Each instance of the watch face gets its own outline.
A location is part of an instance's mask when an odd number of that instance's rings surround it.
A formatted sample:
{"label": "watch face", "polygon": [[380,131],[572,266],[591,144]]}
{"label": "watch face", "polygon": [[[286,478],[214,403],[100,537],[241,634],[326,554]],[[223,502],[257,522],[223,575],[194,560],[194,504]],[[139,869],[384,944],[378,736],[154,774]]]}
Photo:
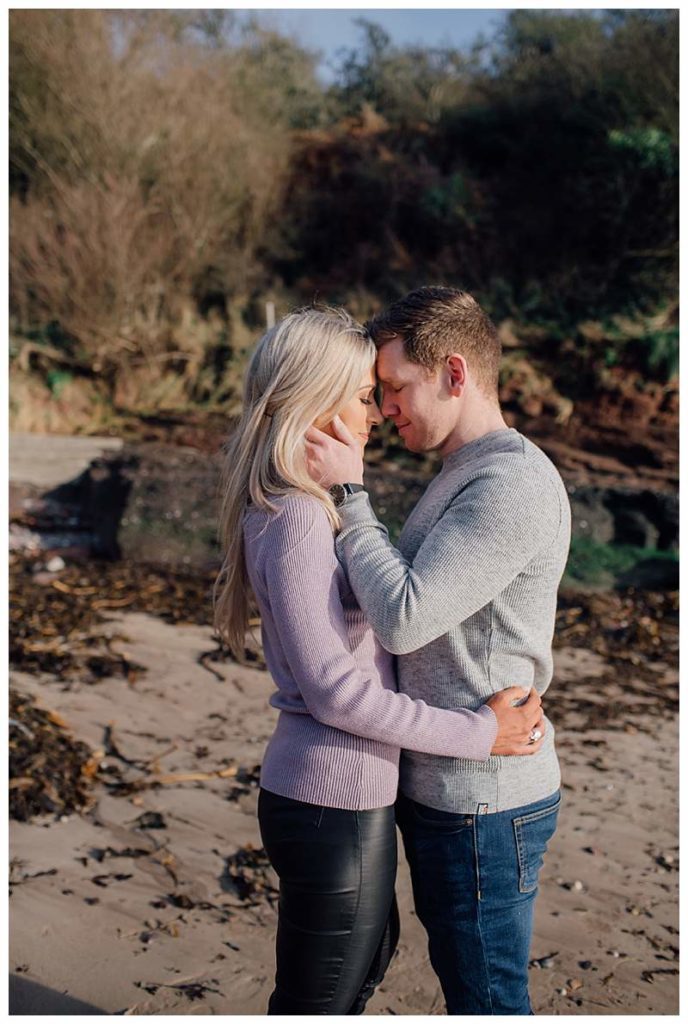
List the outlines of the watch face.
{"label": "watch face", "polygon": [[330,494],[336,507],[342,505],[347,495],[347,493],[343,485],[339,484],[334,484],[329,489]]}

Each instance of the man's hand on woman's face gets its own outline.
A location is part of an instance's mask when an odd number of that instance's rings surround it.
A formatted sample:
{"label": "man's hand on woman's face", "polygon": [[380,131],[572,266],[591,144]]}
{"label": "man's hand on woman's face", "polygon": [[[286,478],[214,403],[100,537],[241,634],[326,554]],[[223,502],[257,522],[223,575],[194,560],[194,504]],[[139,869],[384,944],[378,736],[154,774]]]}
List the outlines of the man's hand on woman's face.
{"label": "man's hand on woman's face", "polygon": [[313,480],[327,488],[336,483],[363,483],[363,447],[337,415],[331,423],[337,437],[335,438],[312,426],[306,433],[306,455],[309,474]]}

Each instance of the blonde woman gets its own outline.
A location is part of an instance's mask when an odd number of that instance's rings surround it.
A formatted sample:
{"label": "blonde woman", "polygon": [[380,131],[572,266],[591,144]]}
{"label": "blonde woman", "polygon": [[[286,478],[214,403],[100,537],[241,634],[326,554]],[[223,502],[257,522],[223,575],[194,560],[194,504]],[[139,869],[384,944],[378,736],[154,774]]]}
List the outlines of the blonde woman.
{"label": "blonde woman", "polygon": [[335,556],[334,535],[340,523],[336,505],[343,495],[326,490],[308,476],[304,434],[313,424],[327,431],[337,415],[364,446],[372,427],[383,419],[375,402],[375,347],[363,328],[341,309],[305,309],[292,313],[261,337],[246,375],[243,415],[226,453],[221,529],[225,558],[216,586],[216,627],[238,658],[244,655],[250,589],[260,609],[265,657],[277,689],[270,702],[280,713],[262,763],[259,820],[264,847],[280,879],[275,988],[269,1000],[268,1014],[358,1014],[383,975],[399,937],[395,899],[396,843],[394,815],[400,747],[447,756],[486,760],[490,754],[531,754],[542,744],[527,743],[533,727],[542,727],[540,700],[534,690],[519,708],[511,705],[526,694],[516,686],[500,692],[477,711],[438,709],[396,691],[393,657],[382,649],[360,611]]}

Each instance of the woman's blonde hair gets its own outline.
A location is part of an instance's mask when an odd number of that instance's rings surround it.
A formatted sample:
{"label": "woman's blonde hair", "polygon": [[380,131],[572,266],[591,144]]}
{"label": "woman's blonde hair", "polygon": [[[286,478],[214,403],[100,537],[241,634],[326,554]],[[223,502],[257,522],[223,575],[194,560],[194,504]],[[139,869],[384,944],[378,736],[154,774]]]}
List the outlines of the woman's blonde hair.
{"label": "woman's blonde hair", "polygon": [[277,512],[273,498],[295,492],[310,494],[321,502],[335,531],[341,522],[328,491],[309,477],[305,454],[305,433],[311,425],[321,426],[331,421],[340,409],[354,397],[366,372],[374,365],[376,349],[365,329],[341,308],[308,308],[292,312],[262,336],[250,361],[245,380],[243,414],[226,449],[221,481],[222,497],[219,531],[224,560],[213,590],[215,629],[237,658],[244,660],[250,588],[245,564],[242,521],[249,500],[257,508]]}

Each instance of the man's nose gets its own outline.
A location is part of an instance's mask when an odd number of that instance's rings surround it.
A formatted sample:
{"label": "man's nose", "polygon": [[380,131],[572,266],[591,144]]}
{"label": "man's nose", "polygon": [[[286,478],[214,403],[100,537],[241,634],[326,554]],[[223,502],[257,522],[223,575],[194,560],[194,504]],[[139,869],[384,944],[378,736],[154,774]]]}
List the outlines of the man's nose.
{"label": "man's nose", "polygon": [[393,417],[398,411],[398,407],[396,403],[387,391],[383,390],[381,406],[381,412],[384,417]]}

